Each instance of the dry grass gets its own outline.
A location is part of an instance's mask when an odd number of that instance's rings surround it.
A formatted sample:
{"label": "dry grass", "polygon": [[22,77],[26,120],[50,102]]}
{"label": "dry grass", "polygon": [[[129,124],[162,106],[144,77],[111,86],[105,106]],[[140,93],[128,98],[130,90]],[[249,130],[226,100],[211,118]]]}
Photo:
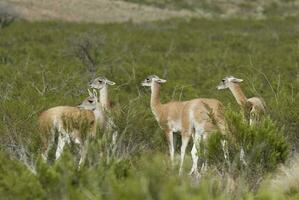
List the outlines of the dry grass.
{"label": "dry grass", "polygon": [[258,0],[254,1],[238,0],[205,0],[201,1],[195,0],[170,1],[148,0],[90,0],[86,1],[78,0],[5,0],[3,1],[9,3],[20,16],[30,21],[53,20],[60,20],[72,22],[86,22],[103,23],[124,22],[128,21],[139,22],[161,20],[180,17],[186,18],[191,17],[218,18],[243,18],[264,19],[273,16],[285,17],[290,16],[298,16],[299,0],[292,0],[288,1],[278,0],[274,1],[268,0]]}
{"label": "dry grass", "polygon": [[272,184],[271,184],[274,191],[280,191],[286,193],[299,193],[299,156],[297,156],[297,157],[294,161],[293,160],[289,166],[283,166],[281,167],[279,172],[276,177],[272,180]]}
{"label": "dry grass", "polygon": [[200,15],[191,11],[183,10],[177,11],[157,8],[149,6],[120,1],[102,0],[90,0],[86,1],[78,0],[49,0],[51,1],[43,0],[5,0],[12,4],[22,17],[30,21],[49,20],[60,20],[76,22],[90,22],[103,23],[122,22],[129,21],[138,22],[158,20],[163,20],[175,17],[192,17]]}

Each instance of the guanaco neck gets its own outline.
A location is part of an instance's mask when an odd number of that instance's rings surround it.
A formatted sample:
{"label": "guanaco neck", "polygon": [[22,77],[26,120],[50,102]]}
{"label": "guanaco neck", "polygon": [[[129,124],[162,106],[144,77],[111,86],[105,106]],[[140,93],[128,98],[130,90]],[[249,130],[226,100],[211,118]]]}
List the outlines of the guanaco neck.
{"label": "guanaco neck", "polygon": [[103,113],[103,108],[101,102],[97,102],[96,105],[96,107],[94,111],[93,110],[95,117],[96,124],[97,128],[98,126],[102,129],[104,126],[105,118],[103,117],[105,117]]}
{"label": "guanaco neck", "polygon": [[240,86],[238,83],[231,83],[229,87],[229,88],[236,100],[239,105],[243,108],[246,106],[247,99]]}
{"label": "guanaco neck", "polygon": [[100,91],[100,102],[101,104],[103,109],[108,110],[109,110],[109,106],[108,93],[108,87],[106,84]]}
{"label": "guanaco neck", "polygon": [[156,82],[154,82],[151,87],[151,108],[154,115],[159,118],[159,112],[161,107],[160,96],[160,84]]}

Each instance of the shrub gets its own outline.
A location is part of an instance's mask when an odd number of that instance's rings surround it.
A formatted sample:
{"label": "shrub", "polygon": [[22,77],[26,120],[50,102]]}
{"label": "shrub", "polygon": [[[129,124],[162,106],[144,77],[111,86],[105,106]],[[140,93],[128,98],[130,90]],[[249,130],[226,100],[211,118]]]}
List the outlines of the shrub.
{"label": "shrub", "polygon": [[0,167],[0,195],[2,199],[44,199],[45,193],[38,179],[22,163],[12,158],[5,153],[0,150],[0,160],[2,161]]}
{"label": "shrub", "polygon": [[104,59],[102,58],[103,52],[103,47],[105,44],[105,39],[102,35],[101,37],[96,34],[97,33],[91,32],[86,32],[88,33],[79,34],[78,36],[74,36],[69,39],[70,49],[71,55],[75,56],[78,60],[79,59],[86,68],[88,73],[95,73],[97,68],[98,66],[99,68],[100,61]]}
{"label": "shrub", "polygon": [[[285,162],[288,157],[289,150],[289,146],[283,131],[279,129],[275,123],[268,117],[261,121],[261,123],[255,126],[250,126],[243,120],[241,115],[232,111],[228,111],[226,119],[227,119],[228,127],[229,132],[227,136],[230,160],[232,164],[230,167],[230,173],[242,174],[251,185],[253,187],[262,180],[261,177],[277,168],[278,165]],[[209,163],[216,165],[219,168],[223,167],[224,163],[223,154],[221,147],[220,141],[223,137],[218,133],[214,133],[208,140],[206,146],[207,146],[208,158]],[[240,161],[240,151],[242,147],[244,149],[246,165],[243,165]]]}
{"label": "shrub", "polygon": [[0,29],[5,27],[11,24],[17,17],[17,15],[14,9],[10,6],[4,2],[0,2]]}

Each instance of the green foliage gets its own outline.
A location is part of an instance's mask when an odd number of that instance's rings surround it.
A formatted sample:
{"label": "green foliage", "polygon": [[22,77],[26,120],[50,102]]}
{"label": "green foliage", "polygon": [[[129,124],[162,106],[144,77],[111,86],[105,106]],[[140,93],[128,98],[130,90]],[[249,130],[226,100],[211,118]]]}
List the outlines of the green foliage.
{"label": "green foliage", "polygon": [[[280,163],[284,163],[288,156],[289,152],[289,146],[283,132],[277,128],[276,124],[269,118],[264,119],[256,126],[249,126],[249,124],[243,120],[241,114],[229,111],[227,113],[228,135],[224,137],[219,133],[212,134],[205,145],[207,149],[208,163],[216,166],[221,170],[226,163],[223,157],[223,152],[221,146],[221,139],[227,139],[229,152],[230,162],[233,164],[229,166],[230,173],[241,174],[251,185],[251,187],[256,187],[261,178],[277,168]],[[244,159],[246,164],[242,163],[240,160],[240,152],[243,147],[245,155]]]}
{"label": "green foliage", "polygon": [[283,132],[276,127],[275,123],[271,119],[267,117],[261,121],[261,123],[255,126],[250,126],[242,120],[241,116],[234,113],[229,113],[228,120],[230,133],[230,137],[234,137],[235,144],[232,143],[233,149],[240,150],[240,146],[242,146],[246,155],[248,162],[249,168],[254,169],[258,168],[262,168],[266,171],[270,171],[276,168],[277,164],[285,161],[287,157],[288,153],[288,145]]}
{"label": "green foliage", "polygon": [[[177,172],[172,170],[165,155],[158,154],[152,155],[143,153],[142,157],[135,157],[135,159],[128,160],[124,159],[117,162],[111,162],[108,166],[103,162],[93,165],[86,165],[79,169],[76,166],[72,155],[68,150],[63,153],[62,158],[53,165],[49,165],[40,160],[37,163],[36,175],[32,174],[17,161],[8,159],[10,164],[1,165],[1,195],[5,199],[99,199],[155,199],[204,199],[252,199],[255,195],[259,199],[286,199],[287,196],[277,192],[274,193],[264,187],[255,194],[248,190],[242,181],[238,181],[234,184],[244,187],[242,192],[238,194],[231,192],[226,177],[221,177],[213,171],[210,172],[203,177],[199,183],[191,177],[184,177],[178,176]],[[296,194],[287,197],[295,200]]]}
{"label": "green foliage", "polygon": [[11,158],[4,152],[0,151],[0,158],[1,162],[0,169],[0,194],[2,199],[43,199],[45,192],[42,187],[38,179],[20,162]]}

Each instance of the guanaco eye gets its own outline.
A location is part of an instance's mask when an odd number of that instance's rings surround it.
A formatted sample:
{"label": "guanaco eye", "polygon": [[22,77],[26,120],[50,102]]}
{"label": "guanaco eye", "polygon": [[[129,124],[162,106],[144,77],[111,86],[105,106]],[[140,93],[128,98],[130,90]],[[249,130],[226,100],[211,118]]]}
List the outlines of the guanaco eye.
{"label": "guanaco eye", "polygon": [[101,80],[97,81],[100,83],[103,83],[103,81]]}
{"label": "guanaco eye", "polygon": [[93,100],[88,100],[89,103],[93,103]]}
{"label": "guanaco eye", "polygon": [[225,79],[223,79],[222,81],[224,84],[225,80]]}

